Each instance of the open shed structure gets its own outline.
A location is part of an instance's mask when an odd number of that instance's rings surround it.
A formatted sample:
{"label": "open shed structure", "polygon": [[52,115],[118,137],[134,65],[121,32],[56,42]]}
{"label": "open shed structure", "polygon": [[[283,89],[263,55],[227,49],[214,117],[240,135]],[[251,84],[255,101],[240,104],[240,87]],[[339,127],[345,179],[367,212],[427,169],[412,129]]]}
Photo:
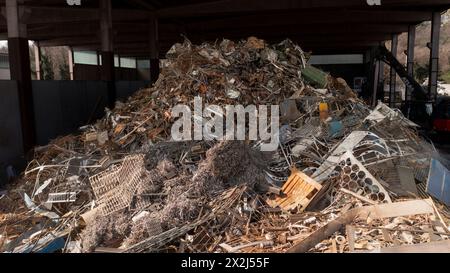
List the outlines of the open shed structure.
{"label": "open shed structure", "polygon": [[[187,0],[183,1],[161,0],[0,0],[2,11],[0,18],[0,39],[7,39],[9,43],[9,52],[11,80],[2,84],[0,96],[12,95],[14,99],[8,100],[7,115],[16,110],[20,119],[10,118],[7,126],[21,129],[12,135],[2,136],[3,140],[0,144],[0,155],[6,149],[11,149],[11,143],[22,137],[23,143],[7,156],[0,156],[0,161],[8,161],[12,155],[22,154],[43,141],[38,141],[41,124],[50,124],[52,120],[38,121],[43,117],[36,114],[41,95],[33,91],[33,85],[30,74],[29,40],[38,41],[40,46],[69,46],[75,49],[90,50],[102,52],[101,83],[106,85],[107,105],[112,106],[117,97],[114,73],[114,54],[132,57],[150,59],[150,71],[152,82],[157,79],[159,71],[159,60],[172,45],[183,40],[183,35],[196,43],[224,38],[237,39],[255,36],[271,42],[276,42],[289,38],[300,45],[305,50],[319,54],[366,53],[386,40],[392,40],[392,54],[396,55],[397,34],[409,32],[408,61],[408,74],[413,74],[415,25],[425,21],[432,21],[433,27],[430,39],[430,100],[436,92],[439,52],[440,13],[450,8],[450,0],[282,0],[272,1],[250,0]],[[370,71],[367,76],[376,91],[381,65],[369,57]]]}

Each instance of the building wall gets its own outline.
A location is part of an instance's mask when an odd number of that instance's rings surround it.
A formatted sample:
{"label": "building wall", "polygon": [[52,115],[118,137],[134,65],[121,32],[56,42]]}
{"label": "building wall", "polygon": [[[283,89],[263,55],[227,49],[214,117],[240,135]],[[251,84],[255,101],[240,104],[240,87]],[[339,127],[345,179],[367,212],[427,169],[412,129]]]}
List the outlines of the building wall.
{"label": "building wall", "polygon": [[65,135],[75,131],[81,126],[93,121],[102,116],[105,107],[107,103],[107,89],[106,82],[98,81],[33,81],[33,93],[35,116],[37,141],[38,145],[46,145],[51,140],[61,135]]}
{"label": "building wall", "polygon": [[99,66],[95,65],[80,64],[76,64],[75,63],[73,72],[74,74],[74,80],[86,80],[88,81],[93,80],[97,80],[101,79],[100,68]]}
{"label": "building wall", "polygon": [[134,81],[141,80],[143,79],[139,79],[139,77],[137,69],[127,68],[115,68],[115,72],[116,80],[127,81]]}
{"label": "building wall", "polygon": [[[74,64],[74,80],[97,80],[101,79],[101,72],[100,67],[96,65],[80,64]],[[149,76],[146,78],[144,74],[140,73],[137,69],[129,68],[120,68],[116,67],[115,72],[116,80],[121,81],[135,81],[148,80]],[[150,72],[147,73],[150,75]]]}
{"label": "building wall", "polygon": [[0,90],[1,94],[0,105],[0,122],[1,126],[0,133],[0,187],[7,182],[6,168],[12,165],[16,170],[25,166],[25,159],[23,155],[22,140],[21,121],[19,109],[19,103],[17,91],[17,81],[10,81],[0,80]]}
{"label": "building wall", "polygon": [[[37,141],[38,145],[47,145],[52,139],[76,132],[80,127],[89,123],[93,123],[104,115],[104,110],[107,104],[107,86],[106,81],[32,81]],[[15,170],[20,171],[24,168],[26,162],[22,146],[21,122],[17,89],[17,82],[9,80],[0,80],[0,90],[1,94],[0,107],[0,186],[6,182],[6,170],[7,166],[13,166]],[[117,81],[116,88],[118,99],[123,101],[139,89],[147,86],[150,82],[144,81]]]}
{"label": "building wall", "polygon": [[365,66],[362,64],[329,64],[325,65],[314,65],[317,67],[329,73],[334,77],[339,77],[344,79],[351,88],[355,88],[354,83],[354,79],[358,77],[365,77],[366,75]]}
{"label": "building wall", "polygon": [[10,70],[6,68],[0,68],[0,80],[9,80],[10,78]]}
{"label": "building wall", "polygon": [[[79,127],[93,122],[102,117],[108,100],[107,93],[107,84],[103,81],[33,81],[33,93],[35,113],[37,141],[39,145],[46,145],[51,140],[59,136],[69,134],[77,131]],[[146,86],[149,82],[141,81],[118,81],[116,84],[117,100],[124,100],[141,88]]]}
{"label": "building wall", "polygon": [[355,88],[354,83],[355,78],[366,77],[367,75],[366,67],[364,63],[364,54],[338,54],[336,55],[312,55],[309,60],[309,64],[319,68],[326,72],[330,73],[334,77],[339,77],[344,79],[351,88]]}

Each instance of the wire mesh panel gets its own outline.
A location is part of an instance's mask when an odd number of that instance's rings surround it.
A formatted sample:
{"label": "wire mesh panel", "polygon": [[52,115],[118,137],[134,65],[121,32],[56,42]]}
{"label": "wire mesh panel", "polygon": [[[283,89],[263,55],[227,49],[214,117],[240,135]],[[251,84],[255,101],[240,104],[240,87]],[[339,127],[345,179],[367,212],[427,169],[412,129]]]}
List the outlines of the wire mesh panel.
{"label": "wire mesh panel", "polygon": [[116,166],[112,167],[111,169],[100,173],[90,178],[90,182],[99,205],[101,211],[105,216],[125,208],[129,206],[131,202],[136,189],[143,177],[148,176],[148,172],[144,166],[144,155],[139,155],[127,156],[120,167]]}

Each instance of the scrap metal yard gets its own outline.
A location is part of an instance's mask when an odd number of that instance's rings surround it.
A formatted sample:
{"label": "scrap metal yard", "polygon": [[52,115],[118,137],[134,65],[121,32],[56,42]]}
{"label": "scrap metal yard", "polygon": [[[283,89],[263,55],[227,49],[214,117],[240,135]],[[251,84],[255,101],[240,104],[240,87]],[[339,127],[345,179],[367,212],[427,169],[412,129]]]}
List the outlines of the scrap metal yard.
{"label": "scrap metal yard", "polygon": [[[189,1],[183,5],[170,1],[82,1],[81,6],[67,6],[56,1],[44,1],[50,5],[42,8],[33,1],[0,0],[5,7],[11,80],[0,82],[1,91],[11,104],[4,106],[5,128],[0,134],[0,186],[0,253],[372,253],[399,253],[450,252],[450,161],[446,135],[436,124],[445,124],[448,113],[436,113],[439,99],[437,71],[430,66],[428,86],[418,84],[412,74],[410,55],[405,66],[398,61],[395,47],[386,48],[383,42],[402,32],[411,32],[411,27],[429,19],[436,28],[431,34],[430,65],[439,59],[439,37],[440,15],[450,7],[450,1],[416,1],[409,7],[406,1],[383,1],[380,7],[373,7],[364,1],[299,1],[294,4],[289,1],[260,5],[253,1],[244,1],[241,6],[235,1]],[[62,82],[57,93],[52,81],[31,80],[28,39],[40,40],[40,46],[65,45],[86,50],[98,49],[96,64],[102,78],[96,83],[74,79]],[[147,87],[118,80],[121,59],[124,55],[137,61],[145,59],[149,64]],[[336,66],[310,65],[317,51],[327,57],[331,53],[361,55],[361,63],[351,66]],[[335,15],[325,18],[316,26],[311,22],[297,33],[295,29],[321,8],[325,14],[342,7],[349,16],[344,23]],[[71,22],[78,18],[86,31],[95,22],[101,31],[82,35],[77,28],[64,30],[55,26],[54,20]],[[278,21],[265,32],[257,31],[265,22],[254,23],[253,19],[269,18],[266,12],[273,12]],[[339,31],[331,25],[335,23],[339,25],[361,22],[369,29]],[[382,63],[390,66],[392,81],[388,93],[384,92]],[[361,92],[348,78],[351,69],[362,74]],[[396,73],[405,85],[403,97],[396,90]],[[318,38],[317,33],[330,28],[330,42]],[[119,85],[134,88],[127,96],[119,96]],[[124,22],[139,7],[137,22]],[[225,28],[232,23],[242,22],[243,30]],[[145,32],[150,41],[135,41],[141,32]],[[97,23],[83,15],[82,10],[96,15]],[[30,28],[25,32],[10,30],[23,24]],[[21,7],[36,18],[19,16]],[[384,11],[399,17],[376,17]],[[414,47],[413,43],[408,49],[414,65]],[[45,20],[40,16],[47,10],[52,15]],[[55,14],[59,10],[68,14],[65,19]],[[58,31],[53,34],[38,30],[42,28]],[[305,16],[295,22],[295,12]],[[0,35],[6,25],[0,20]],[[37,49],[37,71],[41,68]]]}

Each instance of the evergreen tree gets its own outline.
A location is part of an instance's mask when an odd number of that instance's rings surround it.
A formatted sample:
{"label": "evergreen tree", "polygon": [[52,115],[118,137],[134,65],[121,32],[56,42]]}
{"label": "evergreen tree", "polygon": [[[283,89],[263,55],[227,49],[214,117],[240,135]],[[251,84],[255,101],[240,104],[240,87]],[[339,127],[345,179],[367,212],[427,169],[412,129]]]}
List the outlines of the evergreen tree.
{"label": "evergreen tree", "polygon": [[54,80],[54,76],[53,67],[52,63],[50,59],[47,55],[43,54],[42,53],[41,60],[41,70],[42,80]]}

